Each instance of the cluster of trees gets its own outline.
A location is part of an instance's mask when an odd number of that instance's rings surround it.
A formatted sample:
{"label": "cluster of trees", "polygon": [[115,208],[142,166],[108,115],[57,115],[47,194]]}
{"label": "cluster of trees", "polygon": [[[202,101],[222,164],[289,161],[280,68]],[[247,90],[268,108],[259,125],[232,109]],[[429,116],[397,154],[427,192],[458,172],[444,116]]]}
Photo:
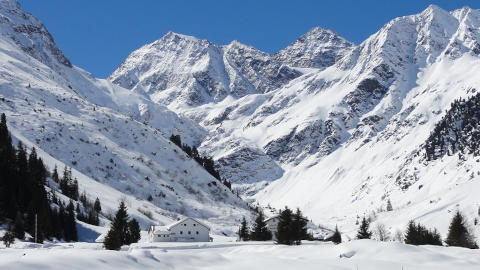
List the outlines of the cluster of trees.
{"label": "cluster of trees", "polygon": [[2,114],[0,124],[0,172],[2,176],[0,179],[0,222],[8,222],[12,232],[16,238],[25,239],[25,232],[28,232],[31,236],[35,236],[35,221],[37,221],[37,242],[43,242],[44,239],[50,239],[54,237],[58,239],[64,239],[67,241],[75,241],[77,237],[75,226],[75,216],[73,204],[66,206],[60,202],[52,195],[50,197],[45,188],[46,181],[49,174],[41,158],[38,157],[34,147],[27,156],[27,151],[20,141],[15,149],[8,128],[5,114]]}
{"label": "cluster of trees", "polygon": [[[461,213],[457,211],[451,221],[447,237],[444,242],[449,246],[456,246],[474,249],[478,249],[478,245],[476,244],[474,235],[469,230],[465,219]],[[410,221],[407,227],[404,237],[404,241],[406,244],[419,245],[443,245],[441,236],[436,229],[429,229],[419,223],[417,225],[414,221]],[[369,221],[364,217],[357,232],[357,239],[369,239],[372,237],[372,233],[369,228]]]}
{"label": "cluster of trees", "polygon": [[77,219],[86,223],[98,226],[99,224],[99,215],[101,211],[101,205],[100,201],[98,197],[96,198],[95,202],[91,202],[87,197],[85,192],[84,192],[80,195],[79,200],[83,206],[83,211],[81,208],[79,204],[77,204]]}
{"label": "cluster of trees", "polygon": [[61,193],[70,198],[73,200],[78,200],[79,196],[78,183],[77,179],[73,179],[72,174],[71,168],[68,168],[66,165],[63,172],[63,176],[60,180],[59,178],[57,170],[57,169],[56,165],[55,167],[52,174],[52,178],[55,182],[59,184],[59,187],[61,191]]}
{"label": "cluster of trees", "polygon": [[445,116],[436,124],[434,129],[425,143],[426,156],[427,160],[434,160],[445,155],[452,155],[458,152],[472,154],[476,156],[480,156],[480,128],[478,124],[480,121],[480,93],[471,97],[467,100],[463,99],[456,100],[451,104],[451,108],[447,111]]}
{"label": "cluster of trees", "polygon": [[225,186],[231,190],[231,183],[225,179],[221,180],[220,174],[215,168],[215,164],[212,157],[205,156],[201,156],[198,151],[198,150],[195,146],[191,147],[186,144],[182,144],[180,135],[173,135],[173,133],[170,137],[170,141],[172,142],[184,151],[188,156],[192,158],[206,170],[210,174],[225,185]]}
{"label": "cluster of trees", "polygon": [[136,219],[131,219],[129,222],[129,217],[127,211],[127,209],[123,200],[120,204],[110,228],[104,241],[104,248],[111,250],[118,250],[124,245],[129,245],[132,243],[136,243],[140,238],[140,229],[139,224]]}
{"label": "cluster of trees", "polygon": [[410,221],[408,225],[406,230],[404,242],[407,244],[418,245],[437,245],[442,246],[442,241],[441,236],[438,231],[434,228],[433,230],[427,228],[419,223],[416,225],[414,221]]}
{"label": "cluster of trees", "polygon": [[[275,235],[276,241],[278,244],[293,245],[300,245],[302,240],[309,240],[313,237],[307,233],[307,224],[308,220],[303,216],[301,211],[297,208],[295,213],[286,206],[285,209],[280,211]],[[258,241],[266,241],[272,239],[272,233],[268,228],[265,218],[261,210],[255,220],[252,230],[249,230],[245,219],[244,217],[238,232],[240,240],[245,241],[249,240]]]}
{"label": "cluster of trees", "polygon": [[252,230],[249,229],[246,221],[245,217],[243,217],[240,228],[238,234],[240,240],[245,241],[251,240],[252,241],[267,241],[272,239],[272,232],[268,228],[267,223],[266,225],[264,214],[260,211],[257,216],[254,224]]}

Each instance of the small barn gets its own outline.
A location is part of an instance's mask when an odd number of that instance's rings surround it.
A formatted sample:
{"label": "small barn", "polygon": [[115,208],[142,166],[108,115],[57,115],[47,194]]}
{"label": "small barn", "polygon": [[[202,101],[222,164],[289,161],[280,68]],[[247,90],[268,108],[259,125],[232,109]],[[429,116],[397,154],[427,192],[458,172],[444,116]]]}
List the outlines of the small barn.
{"label": "small barn", "polygon": [[197,220],[193,218],[187,217],[171,224],[167,226],[156,226],[154,225],[150,226],[148,233],[150,242],[170,242],[174,241],[189,242],[206,242],[210,241],[210,234],[209,236],[210,229],[209,227]]}

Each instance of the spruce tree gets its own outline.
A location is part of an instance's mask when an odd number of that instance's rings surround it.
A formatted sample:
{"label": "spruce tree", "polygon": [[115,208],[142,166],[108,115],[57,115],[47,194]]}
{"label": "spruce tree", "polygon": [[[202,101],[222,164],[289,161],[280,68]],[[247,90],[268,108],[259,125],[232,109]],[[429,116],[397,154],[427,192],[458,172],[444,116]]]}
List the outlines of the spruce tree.
{"label": "spruce tree", "polygon": [[292,232],[295,244],[299,245],[301,244],[301,240],[305,240],[308,239],[307,228],[307,219],[303,217],[302,213],[298,207],[293,217],[292,224]]}
{"label": "spruce tree", "polygon": [[250,234],[250,239],[254,241],[264,241],[271,240],[272,236],[272,234],[268,229],[267,225],[265,222],[263,213],[260,210],[257,217],[256,217],[254,226],[252,231]]}
{"label": "spruce tree", "polygon": [[372,235],[372,233],[373,232],[369,231],[369,225],[370,225],[368,221],[367,221],[365,217],[363,217],[363,218],[358,231],[357,234],[357,239],[370,239]]}
{"label": "spruce tree", "polygon": [[104,241],[104,245],[106,249],[115,250],[119,250],[123,244],[127,243],[128,225],[128,216],[127,209],[123,200],[120,204],[110,229]]}
{"label": "spruce tree", "polygon": [[4,235],[2,239],[4,244],[8,249],[12,243],[13,244],[15,240],[15,233],[9,228],[7,232]]}
{"label": "spruce tree", "polygon": [[98,213],[102,212],[100,211],[102,210],[100,201],[98,197],[97,197],[94,203],[94,210]]}
{"label": "spruce tree", "polygon": [[240,242],[241,241],[248,241],[249,239],[249,231],[247,226],[247,222],[244,216],[242,219],[241,226],[240,226],[238,234]]}
{"label": "spruce tree", "polygon": [[342,242],[341,234],[340,233],[338,229],[338,226],[335,227],[335,231],[334,233],[330,239],[334,244],[338,244]]}
{"label": "spruce tree", "polygon": [[450,246],[456,246],[469,248],[474,249],[478,249],[478,245],[475,242],[474,236],[470,234],[466,225],[466,221],[458,209],[452,220],[450,224],[447,238],[445,242]]}
{"label": "spruce tree", "polygon": [[278,245],[279,244],[291,245],[294,243],[295,237],[294,233],[292,233],[293,213],[287,206],[283,211],[281,211],[278,217],[279,219],[277,226],[277,231],[275,235],[277,240]]}
{"label": "spruce tree", "polygon": [[133,219],[129,221],[127,226],[128,228],[126,240],[125,244],[129,245],[132,243],[137,243],[140,239],[141,238],[140,231],[140,227],[138,221],[135,219]]}

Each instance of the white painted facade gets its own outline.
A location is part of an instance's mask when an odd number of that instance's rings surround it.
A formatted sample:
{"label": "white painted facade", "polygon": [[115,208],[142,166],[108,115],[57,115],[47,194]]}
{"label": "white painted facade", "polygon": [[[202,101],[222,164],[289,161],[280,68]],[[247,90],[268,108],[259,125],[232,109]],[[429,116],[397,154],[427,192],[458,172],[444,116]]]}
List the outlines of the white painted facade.
{"label": "white painted facade", "polygon": [[167,226],[151,226],[148,233],[150,242],[169,242],[174,241],[197,242],[206,242],[210,241],[210,236],[209,234],[210,228],[197,220],[192,218],[185,218]]}
{"label": "white painted facade", "polygon": [[275,241],[277,240],[275,235],[277,231],[278,221],[279,223],[279,218],[278,216],[274,216],[265,220],[265,222],[269,231],[272,233],[272,240]]}

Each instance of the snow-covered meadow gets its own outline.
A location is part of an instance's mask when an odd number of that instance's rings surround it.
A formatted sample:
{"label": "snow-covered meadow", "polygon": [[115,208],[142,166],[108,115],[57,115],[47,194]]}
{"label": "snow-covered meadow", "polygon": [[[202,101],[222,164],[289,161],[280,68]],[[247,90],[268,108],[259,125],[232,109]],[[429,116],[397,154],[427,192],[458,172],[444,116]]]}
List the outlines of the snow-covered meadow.
{"label": "snow-covered meadow", "polygon": [[47,244],[43,245],[28,243],[15,243],[12,248],[0,249],[0,269],[62,269],[207,269],[291,269],[295,268],[304,270],[311,269],[366,269],[370,270],[383,269],[413,269],[417,270],[430,269],[440,270],[445,269],[479,269],[480,261],[480,251],[462,248],[430,246],[414,246],[402,244],[395,242],[378,242],[371,240],[357,240],[335,245],[329,242],[305,242],[300,246],[290,246],[276,245],[271,242],[230,242],[226,239],[220,242],[202,243],[139,243],[125,248],[120,251],[105,251],[99,243],[77,243]]}

